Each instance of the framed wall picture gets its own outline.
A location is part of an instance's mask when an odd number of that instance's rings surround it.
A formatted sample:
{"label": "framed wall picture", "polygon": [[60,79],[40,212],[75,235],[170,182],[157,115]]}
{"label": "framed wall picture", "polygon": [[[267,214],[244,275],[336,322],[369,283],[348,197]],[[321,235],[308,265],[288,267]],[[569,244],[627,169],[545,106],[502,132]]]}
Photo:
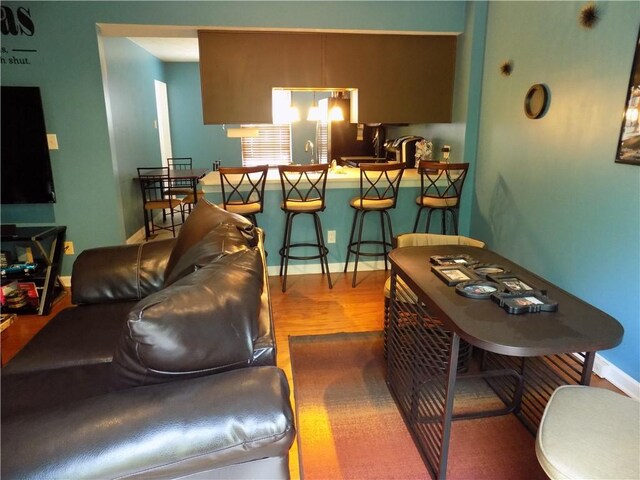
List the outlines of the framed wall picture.
{"label": "framed wall picture", "polygon": [[640,102],[640,30],[636,42],[636,48],[627,92],[625,108],[622,123],[616,157],[616,162],[621,163],[640,165],[640,120],[639,116]]}

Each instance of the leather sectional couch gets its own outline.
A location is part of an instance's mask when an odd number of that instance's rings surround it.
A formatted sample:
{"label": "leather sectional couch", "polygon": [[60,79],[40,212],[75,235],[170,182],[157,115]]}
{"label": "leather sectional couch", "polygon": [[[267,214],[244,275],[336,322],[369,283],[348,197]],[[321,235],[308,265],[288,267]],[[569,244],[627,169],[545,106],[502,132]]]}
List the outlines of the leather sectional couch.
{"label": "leather sectional couch", "polygon": [[275,366],[276,350],[261,232],[244,219],[202,200],[198,203],[175,239],[87,250],[77,257],[72,274],[72,306],[60,312],[2,369],[2,479],[62,478],[289,478],[288,455],[295,433],[287,382],[283,372]]}

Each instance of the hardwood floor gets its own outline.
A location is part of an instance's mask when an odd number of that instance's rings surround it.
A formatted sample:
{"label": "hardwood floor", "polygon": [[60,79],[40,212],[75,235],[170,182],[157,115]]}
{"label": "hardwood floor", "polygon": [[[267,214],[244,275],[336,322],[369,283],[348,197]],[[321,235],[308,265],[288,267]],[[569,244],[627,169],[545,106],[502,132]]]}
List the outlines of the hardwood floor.
{"label": "hardwood floor", "polygon": [[[327,285],[326,277],[322,275],[292,275],[287,278],[287,293],[281,293],[281,285],[279,277],[270,277],[269,281],[276,338],[278,366],[286,372],[292,392],[293,388],[291,365],[289,350],[289,336],[314,335],[341,332],[356,332],[381,330],[383,326],[383,288],[388,272],[382,271],[364,271],[358,273],[358,284],[356,288],[351,288],[351,274],[333,273],[332,278],[335,286],[330,290]],[[22,316],[4,332],[2,340],[2,361],[3,365],[13,357],[53,315],[61,309],[70,305],[70,295],[68,294],[56,303],[50,315],[45,317],[31,316]],[[290,468],[291,478],[296,480],[300,479],[297,444],[295,441],[290,454]],[[591,385],[618,390],[608,382],[593,375]],[[294,402],[293,392],[290,399]]]}
{"label": "hardwood floor", "polygon": [[[278,366],[286,372],[290,387],[293,393],[293,385],[288,336],[330,334],[328,333],[370,331],[381,330],[383,326],[383,286],[388,274],[384,270],[358,272],[358,284],[356,288],[351,288],[351,274],[332,273],[333,289],[329,290],[325,276],[319,275],[299,275],[287,277],[287,293],[281,293],[280,277],[270,277],[270,285],[276,337]],[[290,472],[292,480],[300,479],[299,467],[298,444],[294,442],[290,455]],[[292,393],[291,400],[295,409],[295,400]]]}
{"label": "hardwood floor", "polygon": [[50,314],[45,316],[33,315],[20,315],[16,317],[12,325],[2,332],[2,336],[0,341],[1,359],[2,367],[21,350],[48,322],[52,318],[61,310],[71,305],[71,295],[68,291],[54,302]]}

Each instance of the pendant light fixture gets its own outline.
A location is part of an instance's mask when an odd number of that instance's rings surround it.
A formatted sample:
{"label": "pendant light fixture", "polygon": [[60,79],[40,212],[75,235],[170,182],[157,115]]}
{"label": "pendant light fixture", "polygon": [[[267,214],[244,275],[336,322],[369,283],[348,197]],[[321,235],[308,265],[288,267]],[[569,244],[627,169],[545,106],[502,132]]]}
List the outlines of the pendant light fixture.
{"label": "pendant light fixture", "polygon": [[330,109],[329,114],[329,120],[332,121],[343,121],[344,119],[344,115],[340,106],[336,105],[335,105]]}
{"label": "pendant light fixture", "polygon": [[328,117],[329,121],[344,121],[344,115],[342,109],[339,104],[338,101],[343,98],[342,92],[334,92],[330,100],[330,105],[333,105],[329,107]]}
{"label": "pendant light fixture", "polygon": [[316,94],[314,90],[313,95],[313,102],[309,110],[307,118],[308,121],[319,121],[321,117],[321,115],[319,107],[316,101]]}

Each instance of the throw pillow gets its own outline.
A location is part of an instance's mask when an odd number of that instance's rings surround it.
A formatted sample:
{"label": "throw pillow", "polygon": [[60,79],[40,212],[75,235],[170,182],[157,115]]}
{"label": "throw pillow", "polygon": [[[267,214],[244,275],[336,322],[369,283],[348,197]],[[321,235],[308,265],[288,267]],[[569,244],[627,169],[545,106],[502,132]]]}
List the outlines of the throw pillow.
{"label": "throw pillow", "polygon": [[246,238],[234,225],[225,223],[215,227],[201,240],[183,254],[176,262],[168,276],[165,277],[164,283],[165,287],[170,285],[189,274],[217,260],[222,256],[244,250],[249,249],[249,243]]}
{"label": "throw pillow", "polygon": [[169,258],[165,272],[165,279],[171,275],[173,269],[179,260],[187,251],[201,240],[210,231],[215,227],[222,224],[228,224],[232,225],[245,236],[251,247],[257,245],[258,241],[257,233],[252,223],[247,219],[241,216],[227,211],[210,202],[203,198],[197,203],[181,228],[174,247]]}
{"label": "throw pillow", "polygon": [[113,356],[111,386],[116,389],[160,383],[192,377],[206,375],[249,365],[253,354],[253,343],[257,335],[257,319],[260,314],[263,279],[262,257],[257,247],[227,255],[185,277],[168,287],[141,300],[130,312]]}

